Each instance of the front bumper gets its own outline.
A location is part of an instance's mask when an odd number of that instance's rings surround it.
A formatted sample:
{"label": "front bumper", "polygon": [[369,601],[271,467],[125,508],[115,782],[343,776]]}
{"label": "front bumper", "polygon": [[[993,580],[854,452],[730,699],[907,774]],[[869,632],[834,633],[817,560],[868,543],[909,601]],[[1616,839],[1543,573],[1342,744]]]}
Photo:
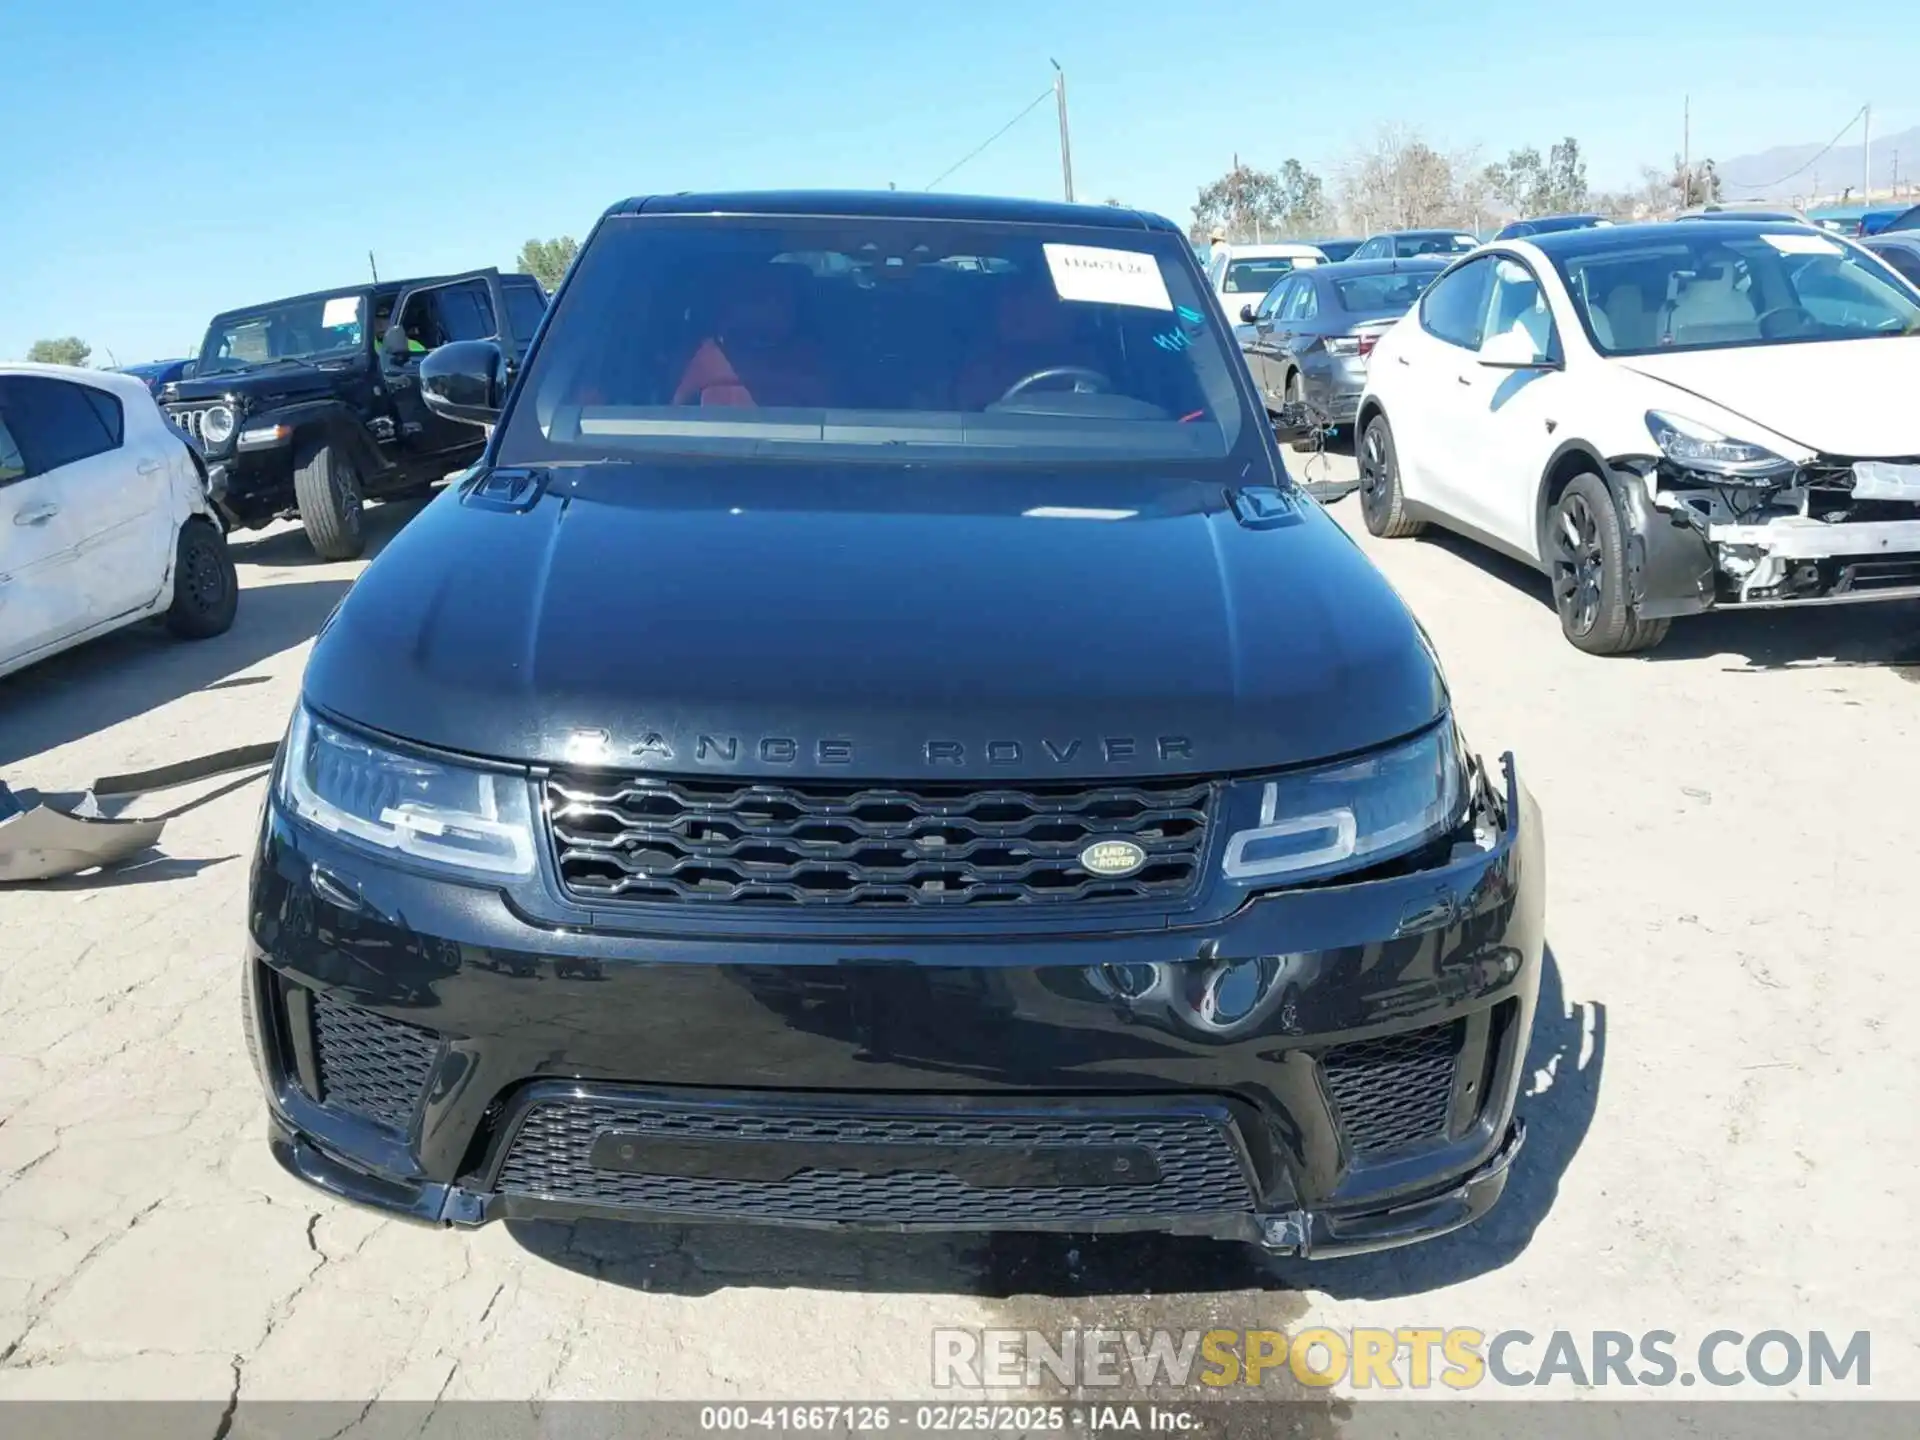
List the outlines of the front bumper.
{"label": "front bumper", "polygon": [[[1327,1256],[1408,1243],[1469,1224],[1497,1200],[1523,1133],[1513,1114],[1542,958],[1543,847],[1537,810],[1508,763],[1492,847],[1460,846],[1452,863],[1418,873],[1255,898],[1218,923],[1096,935],[740,938],[561,929],[533,921],[501,894],[410,874],[265,811],[253,874],[246,990],[249,1037],[269,1103],[273,1154],[291,1173],[337,1196],[432,1225],[591,1215],[671,1221],[758,1220],[826,1228],[1156,1230],[1252,1241],[1277,1251]],[[1238,965],[1258,993],[1234,1022],[1206,1024],[1169,999],[1192,979]]]}

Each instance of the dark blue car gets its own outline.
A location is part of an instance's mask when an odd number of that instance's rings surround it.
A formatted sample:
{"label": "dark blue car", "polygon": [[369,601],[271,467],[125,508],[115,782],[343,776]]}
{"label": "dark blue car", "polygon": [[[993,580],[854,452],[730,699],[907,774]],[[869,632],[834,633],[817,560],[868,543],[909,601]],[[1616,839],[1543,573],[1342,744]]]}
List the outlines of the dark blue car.
{"label": "dark blue car", "polygon": [[120,367],[120,373],[133,375],[143,380],[154,395],[158,396],[168,383],[182,378],[191,362],[186,359],[172,359]]}

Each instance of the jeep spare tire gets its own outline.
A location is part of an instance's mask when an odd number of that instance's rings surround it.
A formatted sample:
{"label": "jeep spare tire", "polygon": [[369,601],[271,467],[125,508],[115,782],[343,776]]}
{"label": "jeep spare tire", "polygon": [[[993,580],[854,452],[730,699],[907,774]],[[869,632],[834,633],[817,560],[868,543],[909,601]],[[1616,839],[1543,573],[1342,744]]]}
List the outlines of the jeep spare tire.
{"label": "jeep spare tire", "polygon": [[331,562],[357,558],[364,550],[363,512],[364,504],[359,477],[353,463],[343,450],[326,441],[310,441],[296,453],[294,487],[301,523],[317,556]]}

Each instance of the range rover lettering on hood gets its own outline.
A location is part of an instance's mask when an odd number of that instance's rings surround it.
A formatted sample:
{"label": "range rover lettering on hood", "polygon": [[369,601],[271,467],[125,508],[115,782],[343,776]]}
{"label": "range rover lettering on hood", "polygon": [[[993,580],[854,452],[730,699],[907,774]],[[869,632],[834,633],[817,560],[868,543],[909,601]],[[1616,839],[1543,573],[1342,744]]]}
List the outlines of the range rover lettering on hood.
{"label": "range rover lettering on hood", "polygon": [[[754,737],[699,732],[678,746],[658,731],[650,731],[621,751],[607,731],[594,729],[574,731],[568,750],[582,758],[611,758],[622,753],[639,766],[684,764],[722,768],[748,763],[782,766],[799,764],[804,758],[819,767],[853,766],[859,756],[855,741],[842,738],[807,739],[774,735]],[[1034,762],[1034,769],[1069,765],[1081,760],[1121,767],[1148,758],[1164,763],[1195,758],[1193,741],[1182,735],[1124,736],[1040,738],[1037,743],[1010,738],[975,741],[929,737],[917,749],[926,767],[965,767],[971,764],[1014,767]]]}
{"label": "range rover lettering on hood", "polygon": [[[430,505],[396,535],[315,645],[303,685],[308,703],[333,719],[449,752],[525,763],[641,771],[861,779],[1088,778],[1254,772],[1354,754],[1420,731],[1445,711],[1446,690],[1402,603],[1325,511],[1301,501],[1294,524],[1248,529],[1214,487],[1125,473],[1105,479],[927,469],[906,486],[891,469],[784,467],[768,477],[663,465],[573,478],[515,514],[452,503]],[[1073,496],[1068,482],[1135,517],[1115,523],[1032,518],[1028,512]]]}

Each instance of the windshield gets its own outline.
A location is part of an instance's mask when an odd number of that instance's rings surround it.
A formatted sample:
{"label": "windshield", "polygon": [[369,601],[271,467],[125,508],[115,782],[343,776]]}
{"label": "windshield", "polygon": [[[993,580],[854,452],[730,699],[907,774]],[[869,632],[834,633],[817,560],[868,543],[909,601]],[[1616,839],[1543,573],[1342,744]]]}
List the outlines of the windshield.
{"label": "windshield", "polygon": [[1329,262],[1338,262],[1349,258],[1359,247],[1362,242],[1358,240],[1329,240],[1313,242],[1316,249],[1320,250]]}
{"label": "windshield", "polygon": [[306,360],[357,353],[364,347],[365,297],[357,292],[333,296],[319,296],[217,317],[210,327],[200,349],[197,373],[203,375],[290,360]]}
{"label": "windshield", "polygon": [[1222,293],[1262,297],[1295,268],[1297,261],[1291,257],[1263,257],[1232,261],[1228,266],[1222,286]]}
{"label": "windshield", "polygon": [[1342,308],[1352,313],[1403,312],[1410,308],[1441,271],[1436,268],[1430,271],[1382,273],[1335,281],[1335,287]]}
{"label": "windshield", "polygon": [[1443,255],[1464,254],[1478,247],[1477,237],[1465,234],[1415,232],[1396,236],[1394,240],[1394,254],[1397,259],[1426,255]]}
{"label": "windshield", "polygon": [[963,455],[1011,462],[1073,458],[1208,458],[1229,454],[1247,426],[1233,364],[1198,286],[1199,276],[1178,235],[1115,229],[890,219],[687,218],[612,218],[578,261],[505,423],[496,458],[504,465],[625,456],[644,451],[765,456],[838,449],[857,459]]}
{"label": "windshield", "polygon": [[1620,240],[1608,231],[1583,231],[1554,247],[1552,256],[1597,348],[1604,354],[1621,355],[1852,339],[1920,333],[1920,302],[1870,258],[1842,242],[1806,229]]}

